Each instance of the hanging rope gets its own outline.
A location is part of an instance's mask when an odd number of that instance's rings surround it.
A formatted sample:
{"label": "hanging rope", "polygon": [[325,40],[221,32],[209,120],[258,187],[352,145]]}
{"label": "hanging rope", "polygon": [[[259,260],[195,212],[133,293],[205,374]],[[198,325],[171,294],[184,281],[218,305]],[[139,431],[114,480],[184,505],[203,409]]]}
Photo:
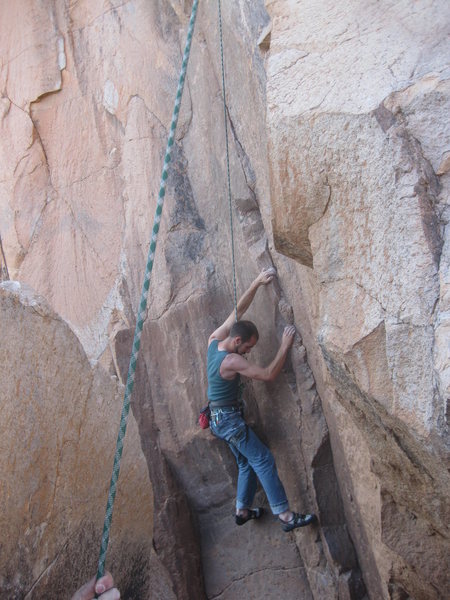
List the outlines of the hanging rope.
{"label": "hanging rope", "polygon": [[166,182],[168,175],[168,166],[171,159],[171,154],[183,90],[198,4],[198,0],[194,0],[190,20],[174,107],[162,173],[158,198],[143,285],[141,298],[139,306],[135,331],[127,378],[118,436],[104,522],[97,574],[97,579],[103,577],[114,503],[123,447],[123,441],[126,430],[130,405],[130,399],[134,385],[136,365],[140,346],[140,342],[146,310],[148,293],[162,211],[164,201]]}
{"label": "hanging rope", "polygon": [[218,0],[219,25],[220,39],[221,64],[222,74],[222,88],[223,96],[224,118],[226,149],[227,181],[228,179],[228,197],[230,222],[231,242],[232,265],[233,285],[234,298],[235,320],[238,321],[237,308],[237,295],[236,284],[235,261],[234,241],[233,220],[232,204],[231,185],[230,171],[229,148],[228,137],[227,114],[226,100],[225,77],[223,43],[222,18],[221,7],[221,0]]}

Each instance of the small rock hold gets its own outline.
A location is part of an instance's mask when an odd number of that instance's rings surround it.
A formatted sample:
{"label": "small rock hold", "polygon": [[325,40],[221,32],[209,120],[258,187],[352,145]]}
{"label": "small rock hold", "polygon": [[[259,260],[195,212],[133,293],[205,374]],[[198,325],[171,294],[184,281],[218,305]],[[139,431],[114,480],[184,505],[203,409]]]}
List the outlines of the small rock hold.
{"label": "small rock hold", "polygon": [[292,306],[288,304],[285,300],[280,300],[278,307],[279,310],[286,323],[291,324],[294,322],[294,318]]}
{"label": "small rock hold", "polygon": [[119,99],[119,95],[117,90],[113,82],[109,80],[107,80],[104,87],[103,104],[106,110],[111,114],[115,114],[118,104]]}
{"label": "small rock hold", "polygon": [[66,68],[66,57],[64,45],[64,38],[60,37],[57,44],[58,46],[58,64],[59,68],[61,71]]}
{"label": "small rock hold", "polygon": [[0,283],[0,287],[7,290],[12,292],[16,292],[20,291],[21,287],[20,281],[16,281],[10,280]]}
{"label": "small rock hold", "polygon": [[443,153],[441,161],[436,173],[438,175],[442,175],[450,171],[450,151],[447,151]]}
{"label": "small rock hold", "polygon": [[271,35],[272,27],[272,23],[269,23],[262,31],[258,40],[257,44],[261,51],[267,51],[270,49]]}

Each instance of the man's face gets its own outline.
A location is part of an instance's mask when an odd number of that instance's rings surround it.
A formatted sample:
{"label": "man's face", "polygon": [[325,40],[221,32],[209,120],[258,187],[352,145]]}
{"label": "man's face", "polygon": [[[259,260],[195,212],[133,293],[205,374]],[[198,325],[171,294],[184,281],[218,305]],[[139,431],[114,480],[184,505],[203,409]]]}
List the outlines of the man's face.
{"label": "man's face", "polygon": [[258,340],[257,340],[256,336],[252,336],[249,341],[243,342],[242,341],[240,337],[236,337],[235,340],[235,352],[241,355],[248,354],[251,350],[256,344]]}

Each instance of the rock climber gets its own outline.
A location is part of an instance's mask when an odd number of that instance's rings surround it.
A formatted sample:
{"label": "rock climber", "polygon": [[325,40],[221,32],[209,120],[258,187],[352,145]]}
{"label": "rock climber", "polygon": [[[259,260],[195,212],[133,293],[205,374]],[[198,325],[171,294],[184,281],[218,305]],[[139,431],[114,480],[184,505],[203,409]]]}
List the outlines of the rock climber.
{"label": "rock climber", "polygon": [[266,494],[273,514],[278,516],[283,530],[287,532],[311,524],[317,520],[314,514],[301,514],[291,511],[283,485],[279,478],[273,455],[245,422],[239,397],[240,376],[263,381],[273,381],[281,371],[288,352],[293,343],[296,330],[294,326],[287,326],[284,331],[279,349],[275,357],[267,367],[261,367],[248,362],[245,357],[257,343],[259,336],[255,323],[240,320],[251,304],[259,287],[269,284],[276,275],[275,269],[270,268],[262,271],[239,300],[237,307],[237,319],[234,311],[209,337],[207,359],[208,397],[211,414],[210,428],[213,434],[227,443],[236,459],[238,467],[238,477],[235,521],[237,525],[242,525],[252,519],[258,519],[262,513],[262,508],[252,508],[258,478]]}

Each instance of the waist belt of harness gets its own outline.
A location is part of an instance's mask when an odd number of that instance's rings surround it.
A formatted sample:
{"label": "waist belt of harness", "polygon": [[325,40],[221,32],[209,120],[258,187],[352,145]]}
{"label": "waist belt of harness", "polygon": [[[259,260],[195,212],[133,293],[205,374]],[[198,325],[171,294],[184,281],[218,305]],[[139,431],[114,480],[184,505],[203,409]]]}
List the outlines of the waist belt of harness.
{"label": "waist belt of harness", "polygon": [[236,399],[233,403],[228,400],[224,400],[222,401],[211,401],[210,400],[209,405],[211,409],[228,407],[232,407],[239,408],[240,404]]}

